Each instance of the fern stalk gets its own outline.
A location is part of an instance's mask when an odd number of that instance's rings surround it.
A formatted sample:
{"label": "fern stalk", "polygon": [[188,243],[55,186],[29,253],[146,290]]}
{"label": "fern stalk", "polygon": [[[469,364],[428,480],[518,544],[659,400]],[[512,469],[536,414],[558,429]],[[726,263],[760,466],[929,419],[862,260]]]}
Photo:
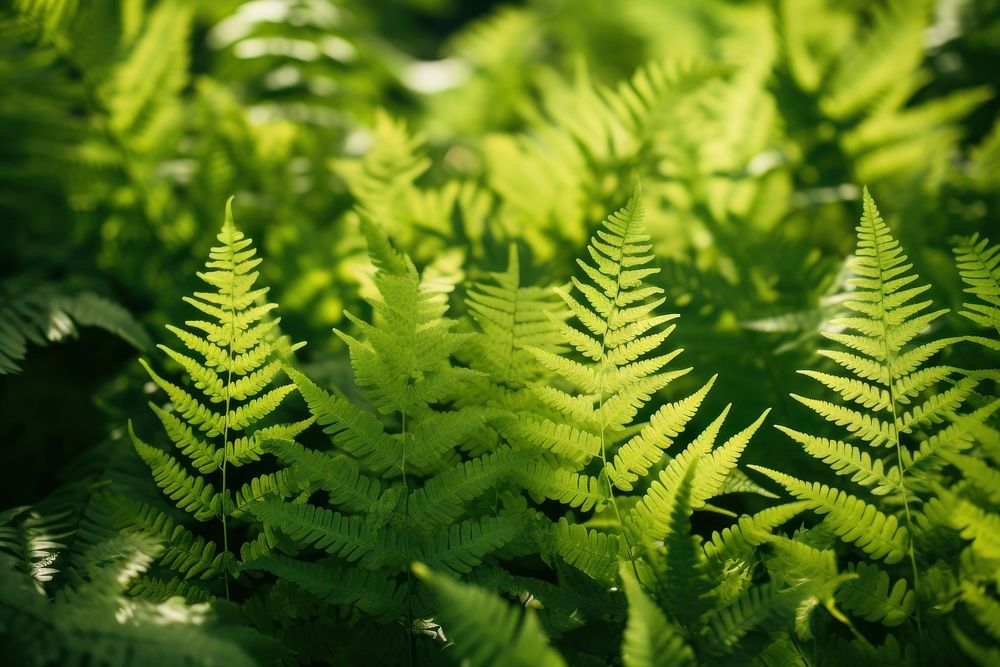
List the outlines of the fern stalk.
{"label": "fern stalk", "polygon": [[[907,469],[904,465],[901,440],[899,435],[900,425],[897,410],[892,369],[896,354],[890,345],[887,328],[882,326],[882,343],[886,352],[886,364],[889,369],[889,381],[887,387],[889,405],[894,424],[893,433],[899,471],[899,482],[898,486],[902,500],[908,533],[910,537],[908,541],[908,556],[910,561],[915,599],[914,617],[918,632],[922,638],[922,627],[918,581],[919,572],[916,561],[913,536],[913,525],[905,479]],[[869,220],[872,224],[873,237],[877,235],[876,221],[879,217],[879,213],[866,187],[864,191],[864,220]],[[886,311],[886,289],[879,289],[879,306],[884,318]],[[876,239],[873,245],[877,267],[884,266],[879,244]]]}
{"label": "fern stalk", "polygon": [[[601,446],[602,475],[607,485],[608,500],[613,509],[618,526],[618,532],[626,548],[630,564],[637,581],[639,574],[634,558],[632,546],[625,529],[623,520],[615,498],[612,481],[608,472],[608,461],[606,449],[606,442],[607,416],[604,410],[604,406],[607,399],[605,395],[605,378],[608,370],[607,355],[608,350],[607,337],[610,327],[602,334],[601,345],[601,356],[599,398],[599,407],[598,411],[601,416],[601,428],[600,432]],[[628,238],[631,225],[641,214],[640,196],[641,192],[640,187],[637,181],[631,204],[628,208],[630,215],[626,223],[622,238]],[[609,297],[612,303],[616,301],[621,291],[621,274],[624,269],[623,262],[626,253],[622,252],[619,257],[618,264],[618,270],[615,280],[614,295]]]}
{"label": "fern stalk", "polygon": [[[414,663],[413,610],[412,603],[412,568],[410,567],[411,557],[409,539],[409,531],[403,531],[403,543],[405,559],[406,583],[405,593],[407,616],[407,637],[408,665],[412,667]],[[410,492],[407,475],[406,466],[407,415],[404,409],[401,413],[401,430],[402,446],[400,464],[400,470],[404,489],[403,506],[403,518],[405,526],[409,516],[409,510]]]}

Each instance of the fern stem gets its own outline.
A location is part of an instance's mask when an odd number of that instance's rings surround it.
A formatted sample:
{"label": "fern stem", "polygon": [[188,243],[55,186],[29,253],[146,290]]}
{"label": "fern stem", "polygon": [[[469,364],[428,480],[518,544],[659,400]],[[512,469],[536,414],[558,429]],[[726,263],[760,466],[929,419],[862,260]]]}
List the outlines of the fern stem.
{"label": "fern stem", "polygon": [[[601,443],[602,475],[605,479],[607,483],[607,491],[608,499],[613,509],[619,528],[619,534],[622,539],[625,546],[630,564],[637,581],[640,580],[632,549],[631,543],[627,535],[622,517],[616,501],[610,476],[607,471],[607,461],[605,437],[605,426],[602,420],[601,437]],[[601,406],[603,407],[604,400],[602,391]]]}
{"label": "fern stem", "polygon": [[[885,302],[885,285],[882,276],[883,262],[877,236],[877,230],[874,230],[875,240],[873,244],[876,264],[879,272],[879,301],[882,330],[882,342],[886,357],[886,364],[888,371],[887,391],[889,400],[889,406],[893,421],[893,436],[897,457],[897,463],[899,470],[899,488],[903,504],[907,527],[908,551],[913,580],[913,588],[915,600],[914,616],[919,638],[923,637],[917,565],[915,555],[913,525],[905,482],[905,470],[902,452],[902,446],[899,434],[900,423],[898,417],[894,388],[893,364],[895,355],[891,351],[885,319],[887,310]],[[922,646],[918,641],[918,650],[923,653]]]}
{"label": "fern stem", "polygon": [[607,319],[607,326],[601,338],[601,360],[599,396],[599,406],[598,411],[601,415],[601,452],[602,468],[601,475],[606,478],[608,499],[612,506],[619,528],[619,534],[627,551],[629,561],[638,582],[639,576],[632,549],[614,494],[613,486],[608,469],[608,463],[606,447],[606,432],[607,424],[603,411],[606,400],[604,389],[604,383],[607,370],[607,338],[610,327],[611,316],[618,308],[615,304],[621,291],[621,273],[623,269],[624,247],[627,242],[630,227],[637,217],[636,207],[639,203],[633,199],[630,216],[622,236],[623,240],[620,254],[618,260],[618,269],[616,273],[614,293],[610,298],[612,307]]}
{"label": "fern stem", "polygon": [[227,491],[228,435],[230,424],[231,390],[233,359],[233,343],[236,335],[235,324],[235,269],[234,278],[229,290],[229,301],[228,308],[230,332],[227,348],[227,370],[225,412],[225,420],[223,434],[223,455],[221,467],[221,517],[223,540],[223,551],[226,555],[223,567],[224,582],[226,599],[230,600],[229,579],[229,551],[227,517],[228,510],[227,505],[228,495]]}
{"label": "fern stem", "polygon": [[[408,657],[408,665],[412,667],[414,663],[414,650],[412,592],[412,580],[411,561],[409,545],[409,530],[403,530],[403,541],[406,577],[406,587],[405,592],[407,612],[407,622],[406,633]],[[410,497],[406,468],[406,460],[407,420],[406,411],[401,411],[401,425],[402,447],[400,469],[404,488],[403,509],[404,526],[408,523],[408,509]]]}

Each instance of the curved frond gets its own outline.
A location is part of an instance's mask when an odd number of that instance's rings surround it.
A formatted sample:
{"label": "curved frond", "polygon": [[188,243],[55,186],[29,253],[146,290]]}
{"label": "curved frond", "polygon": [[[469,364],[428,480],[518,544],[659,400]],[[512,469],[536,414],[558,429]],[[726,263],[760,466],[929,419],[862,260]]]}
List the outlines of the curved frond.
{"label": "curved frond", "polygon": [[755,470],[765,475],[786,488],[791,494],[808,503],[815,512],[826,516],[825,523],[844,541],[855,544],[871,556],[891,564],[901,561],[907,553],[909,542],[908,530],[899,524],[895,517],[885,515],[872,505],[839,489],[834,489],[817,482],[809,483],[761,466],[750,466]]}

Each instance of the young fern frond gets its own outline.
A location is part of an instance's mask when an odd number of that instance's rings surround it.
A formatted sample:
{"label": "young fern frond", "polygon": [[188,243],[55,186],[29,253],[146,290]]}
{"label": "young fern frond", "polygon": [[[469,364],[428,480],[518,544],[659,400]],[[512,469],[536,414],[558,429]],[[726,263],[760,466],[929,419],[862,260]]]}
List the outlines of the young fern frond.
{"label": "young fern frond", "polygon": [[[557,458],[542,464],[538,474],[528,476],[528,487],[533,493],[587,509],[614,502],[614,483],[628,490],[631,486],[611,477],[611,446],[632,421],[641,406],[682,372],[661,370],[676,353],[653,354],[673,328],[663,326],[676,316],[650,316],[651,312],[665,301],[657,297],[662,290],[644,286],[643,279],[658,271],[647,266],[653,259],[642,221],[642,208],[638,188],[626,207],[608,217],[587,246],[591,261],[577,260],[589,280],[573,279],[576,294],[559,291],[580,328],[564,323],[559,326],[564,338],[586,361],[576,361],[553,350],[539,347],[528,348],[543,366],[581,394],[573,395],[556,388],[543,387],[537,395],[553,409],[554,415],[521,416],[518,430],[526,443],[541,444],[558,442],[555,424],[571,423],[579,435],[573,438],[583,446],[575,451],[556,450]],[[580,471],[592,460],[600,460],[600,474],[595,478]]]}
{"label": "young fern frond", "polygon": [[[138,455],[152,470],[155,482],[176,505],[202,522],[219,518],[222,529],[221,569],[214,562],[211,569],[223,571],[227,595],[229,576],[235,562],[229,542],[229,518],[248,519],[247,505],[269,496],[283,497],[289,493],[283,473],[261,475],[247,480],[237,489],[230,481],[231,470],[259,460],[264,454],[263,441],[274,438],[292,439],[313,421],[271,425],[262,424],[294,389],[292,383],[270,388],[289,355],[300,347],[273,335],[278,319],[268,319],[275,306],[264,301],[268,288],[253,288],[260,274],[255,269],[261,262],[250,242],[234,225],[230,200],[227,205],[225,222],[218,236],[220,246],[212,249],[205,271],[197,275],[215,291],[199,292],[183,300],[212,319],[187,321],[188,329],[167,326],[196,358],[160,344],[158,348],[182,367],[191,384],[192,392],[163,378],[143,359],[142,364],[154,382],[170,397],[170,407],[150,406],[162,423],[170,442],[183,455],[181,459],[142,440],[129,423],[129,432]],[[149,520],[141,513],[134,518],[140,530]],[[206,476],[217,472],[217,487]],[[162,537],[181,539],[179,534]],[[198,472],[189,472],[188,464]]]}
{"label": "young fern frond", "polygon": [[[923,574],[918,566],[917,553],[933,551],[934,530],[948,524],[930,493],[949,462],[960,467],[995,407],[969,408],[980,382],[976,374],[945,364],[929,365],[934,356],[961,342],[962,338],[944,338],[923,342],[918,338],[948,311],[933,309],[931,301],[922,297],[931,287],[915,285],[917,277],[866,188],[849,293],[843,305],[853,313],[831,322],[832,329],[823,333],[842,349],[819,351],[847,373],[802,371],[838,397],[835,402],[792,396],[845,433],[841,439],[813,435],[785,427],[778,427],[812,455],[865,490],[860,496],[816,482],[811,483],[762,467],[754,467],[826,518],[821,525],[845,541],[857,545],[869,558],[891,564],[909,559],[909,577],[897,579],[890,589],[890,575],[868,561],[849,566],[848,573],[856,576],[839,584],[835,596],[847,611],[868,620],[896,627],[912,619],[920,629]],[[989,296],[990,263],[994,258],[983,241],[971,240],[958,251],[960,267],[975,294]],[[973,311],[984,317],[991,311],[985,309]]]}

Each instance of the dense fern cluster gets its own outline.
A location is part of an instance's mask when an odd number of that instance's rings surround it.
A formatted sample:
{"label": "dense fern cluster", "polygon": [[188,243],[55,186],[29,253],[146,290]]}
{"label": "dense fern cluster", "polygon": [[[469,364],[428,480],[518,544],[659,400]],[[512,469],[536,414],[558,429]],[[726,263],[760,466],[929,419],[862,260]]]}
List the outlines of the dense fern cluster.
{"label": "dense fern cluster", "polygon": [[[109,533],[41,506],[4,514],[5,628],[23,639],[10,648],[40,662],[81,652],[104,664],[115,642],[138,642],[151,651],[143,629],[174,604],[190,615],[217,608],[226,629],[180,641],[201,660],[226,651],[289,662],[526,664],[807,664],[834,653],[851,661],[936,665],[960,655],[985,665],[996,658],[998,485],[997,370],[956,366],[947,356],[960,345],[997,349],[1000,250],[976,236],[956,243],[957,268],[972,298],[963,312],[980,333],[920,340],[946,310],[936,310],[867,191],[842,315],[823,334],[841,348],[821,352],[831,369],[801,371],[836,395],[834,401],[793,396],[831,425],[815,435],[788,425],[776,426],[834,473],[833,481],[804,481],[775,465],[753,466],[758,482],[737,466],[768,413],[724,438],[730,406],[701,429],[689,429],[718,379],[714,376],[693,393],[676,395],[670,386],[693,369],[674,368],[679,350],[664,350],[677,316],[658,312],[667,299],[645,281],[656,272],[639,190],[597,229],[568,287],[522,286],[518,254],[512,249],[507,269],[467,288],[464,321],[448,317],[452,281],[419,269],[367,218],[362,222],[372,264],[367,318],[348,313],[352,328],[335,332],[348,346],[357,391],[347,394],[322,387],[297,365],[258,280],[260,260],[229,212],[201,279],[216,290],[184,299],[208,318],[168,327],[185,349],[158,348],[185,373],[180,385],[141,363],[169,403],[151,402],[168,450],[129,431],[136,451],[163,493],[182,513],[120,489],[96,492]],[[300,394],[311,415],[295,421],[274,421],[291,393]],[[753,493],[768,506],[740,516],[727,508],[734,493]],[[55,631],[51,657],[30,653],[30,637]],[[707,512],[722,517],[709,534],[693,530],[692,519]],[[102,643],[85,648],[75,637],[100,634]],[[793,497],[780,502],[769,481]]]}
{"label": "dense fern cluster", "polygon": [[996,119],[998,3],[790,0],[635,0],[612,7],[588,0],[531,0],[513,5],[416,0],[11,1],[0,9],[0,402],[5,451],[0,518],[0,663],[14,665],[656,665],[1000,665],[1000,249],[993,229],[1000,214],[1000,124]]}

